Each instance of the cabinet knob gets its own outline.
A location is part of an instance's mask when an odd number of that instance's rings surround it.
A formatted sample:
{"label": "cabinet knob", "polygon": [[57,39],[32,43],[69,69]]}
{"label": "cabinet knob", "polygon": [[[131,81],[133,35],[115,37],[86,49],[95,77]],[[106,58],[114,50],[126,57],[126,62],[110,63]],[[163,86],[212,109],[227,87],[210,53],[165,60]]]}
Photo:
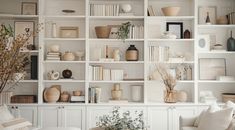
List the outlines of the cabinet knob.
{"label": "cabinet knob", "polygon": [[61,109],[60,105],[58,108],[59,109]]}
{"label": "cabinet knob", "polygon": [[62,106],[62,110],[63,109],[66,107]]}
{"label": "cabinet knob", "polygon": [[14,107],[17,109],[18,109],[18,106]]}
{"label": "cabinet knob", "polygon": [[11,109],[14,109],[16,107],[12,106]]}

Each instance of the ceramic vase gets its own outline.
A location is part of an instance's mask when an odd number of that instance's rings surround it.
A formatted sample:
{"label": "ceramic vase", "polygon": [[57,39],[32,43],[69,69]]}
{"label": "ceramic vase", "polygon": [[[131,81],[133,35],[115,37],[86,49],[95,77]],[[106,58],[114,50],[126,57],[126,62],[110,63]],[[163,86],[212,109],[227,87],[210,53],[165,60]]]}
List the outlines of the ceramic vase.
{"label": "ceramic vase", "polygon": [[177,98],[179,102],[186,102],[187,100],[187,93],[184,91],[181,91],[177,92]]}
{"label": "ceramic vase", "polygon": [[122,89],[120,89],[120,84],[115,84],[112,90],[111,91],[112,99],[115,100],[121,100],[122,94]]}
{"label": "ceramic vase", "polygon": [[60,97],[60,101],[63,102],[68,102],[69,100],[69,98],[70,96],[68,92],[64,91],[61,95]]}
{"label": "ceramic vase", "polygon": [[66,61],[74,61],[75,59],[75,55],[71,52],[65,52],[63,56],[63,60]]}
{"label": "ceramic vase", "polygon": [[132,87],[131,85],[132,95],[132,101],[136,102],[140,102],[142,99],[142,86],[138,85],[133,85]]}
{"label": "ceramic vase", "polygon": [[46,88],[44,92],[44,98],[46,102],[51,103],[55,103],[59,100],[60,96],[60,91],[55,87],[49,87],[51,88]]}
{"label": "ceramic vase", "polygon": [[176,103],[177,101],[177,91],[175,90],[171,90],[167,91],[168,90],[164,91],[164,102],[167,103]]}

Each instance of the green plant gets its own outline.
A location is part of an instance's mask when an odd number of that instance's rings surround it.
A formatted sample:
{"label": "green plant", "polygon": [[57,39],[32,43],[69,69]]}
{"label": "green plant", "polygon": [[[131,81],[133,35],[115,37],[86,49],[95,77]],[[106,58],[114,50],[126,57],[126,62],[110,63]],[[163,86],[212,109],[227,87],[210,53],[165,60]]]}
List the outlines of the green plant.
{"label": "green plant", "polygon": [[118,33],[116,34],[118,34],[118,38],[123,40],[124,42],[126,38],[127,40],[130,30],[131,23],[129,22],[125,22],[127,23],[122,23],[121,27],[118,29]]}
{"label": "green plant", "polygon": [[143,117],[143,112],[135,112],[135,115],[131,115],[130,111],[123,112],[121,115],[120,111],[120,107],[114,107],[111,114],[109,115],[104,115],[100,117],[99,118],[99,122],[96,123],[98,127],[102,128],[106,130],[141,130],[145,129]]}

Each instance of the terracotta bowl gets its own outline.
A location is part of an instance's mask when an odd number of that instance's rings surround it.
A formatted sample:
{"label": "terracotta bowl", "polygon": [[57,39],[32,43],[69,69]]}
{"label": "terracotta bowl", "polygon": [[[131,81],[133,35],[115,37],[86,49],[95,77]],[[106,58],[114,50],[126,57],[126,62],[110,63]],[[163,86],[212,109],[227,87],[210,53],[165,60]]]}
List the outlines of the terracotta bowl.
{"label": "terracotta bowl", "polygon": [[96,26],[95,29],[96,34],[97,38],[109,38],[109,36],[111,31],[111,27],[107,26]]}
{"label": "terracotta bowl", "polygon": [[177,16],[180,10],[180,7],[176,7],[175,5],[175,7],[171,6],[172,7],[166,7],[162,8],[162,11],[165,16]]}

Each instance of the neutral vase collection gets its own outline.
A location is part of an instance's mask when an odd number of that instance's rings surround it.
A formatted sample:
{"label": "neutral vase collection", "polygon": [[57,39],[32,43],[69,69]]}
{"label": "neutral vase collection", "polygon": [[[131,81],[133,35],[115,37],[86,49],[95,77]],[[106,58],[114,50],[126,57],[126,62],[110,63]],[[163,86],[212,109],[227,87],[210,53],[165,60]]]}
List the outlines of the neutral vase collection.
{"label": "neutral vase collection", "polygon": [[60,89],[59,91],[58,86],[53,86],[49,88],[46,88],[44,91],[44,100],[49,103],[54,103],[58,101],[60,97]]}
{"label": "neutral vase collection", "polygon": [[137,48],[136,49],[135,45],[129,45],[131,46],[127,49],[126,54],[126,60],[129,61],[138,61],[139,57],[139,52]]}
{"label": "neutral vase collection", "polygon": [[232,30],[231,32],[231,36],[227,41],[227,50],[230,51],[235,51],[235,40],[232,36]]}

